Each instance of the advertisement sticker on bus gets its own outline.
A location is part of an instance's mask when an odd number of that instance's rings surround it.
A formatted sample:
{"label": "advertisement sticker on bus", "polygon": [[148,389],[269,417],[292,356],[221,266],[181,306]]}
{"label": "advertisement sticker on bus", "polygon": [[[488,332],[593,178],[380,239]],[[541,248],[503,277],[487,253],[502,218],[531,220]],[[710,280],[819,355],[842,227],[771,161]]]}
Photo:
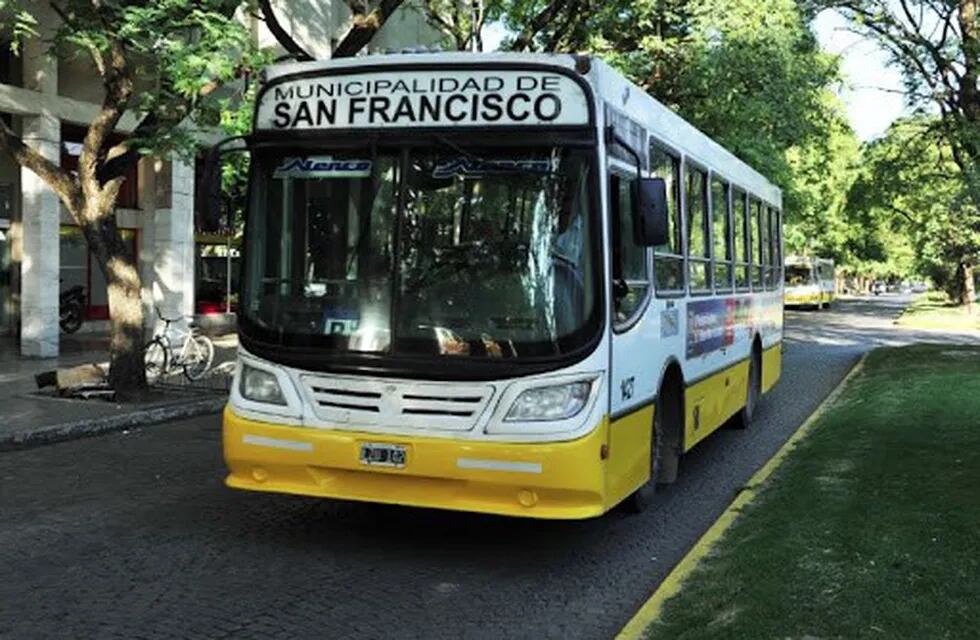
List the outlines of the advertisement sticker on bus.
{"label": "advertisement sticker on bus", "polygon": [[530,70],[520,71],[496,70],[422,71],[388,71],[290,80],[275,84],[263,93],[257,109],[256,129],[283,131],[296,130],[433,126],[589,125],[589,109],[587,95],[574,79],[557,72]]}

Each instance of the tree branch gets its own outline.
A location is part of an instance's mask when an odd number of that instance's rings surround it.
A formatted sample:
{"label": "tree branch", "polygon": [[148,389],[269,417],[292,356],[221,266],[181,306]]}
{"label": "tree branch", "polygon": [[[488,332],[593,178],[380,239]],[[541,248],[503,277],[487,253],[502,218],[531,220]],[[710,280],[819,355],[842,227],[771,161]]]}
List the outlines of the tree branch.
{"label": "tree branch", "polygon": [[354,13],[352,28],[337,46],[332,53],[333,58],[354,56],[364,48],[392,14],[402,4],[403,0],[382,0],[378,6],[369,13]]}
{"label": "tree branch", "polygon": [[100,111],[90,124],[84,137],[78,164],[78,181],[87,199],[95,200],[101,193],[103,185],[109,182],[100,180],[99,165],[103,164],[107,153],[106,142],[115,129],[127,108],[134,89],[134,83],[128,64],[125,51],[120,41],[114,40],[111,46],[108,64],[104,78],[105,94]]}
{"label": "tree branch", "polygon": [[518,35],[509,48],[513,51],[525,51],[530,48],[536,35],[543,29],[553,20],[564,5],[564,0],[551,0],[524,28]]}
{"label": "tree branch", "polygon": [[80,209],[81,193],[76,183],[63,169],[28,146],[6,124],[3,119],[0,119],[0,151],[5,151],[12,156],[18,164],[29,169],[50,186],[70,209],[74,206],[76,210]]}
{"label": "tree branch", "polygon": [[277,19],[271,6],[270,0],[257,0],[259,4],[267,26],[274,37],[283,48],[297,59],[301,61],[307,61],[315,59],[294,40],[289,32],[284,29]]}

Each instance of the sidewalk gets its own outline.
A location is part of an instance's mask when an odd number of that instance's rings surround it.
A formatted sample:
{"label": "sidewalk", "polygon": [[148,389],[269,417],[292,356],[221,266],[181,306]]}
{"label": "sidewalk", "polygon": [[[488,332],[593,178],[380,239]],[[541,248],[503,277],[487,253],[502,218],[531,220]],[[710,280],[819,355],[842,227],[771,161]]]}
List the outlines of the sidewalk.
{"label": "sidewalk", "polygon": [[59,397],[50,390],[38,391],[34,378],[35,374],[59,368],[92,363],[104,364],[108,362],[108,337],[103,334],[80,334],[73,336],[62,336],[60,357],[52,359],[27,359],[19,356],[15,340],[8,337],[0,338],[0,451],[33,446],[220,411],[225,402],[237,346],[237,338],[234,334],[214,338],[215,348],[214,368],[204,380],[192,383],[179,374],[168,377],[166,382],[153,386],[147,400],[139,403],[121,403],[99,399],[72,399]]}

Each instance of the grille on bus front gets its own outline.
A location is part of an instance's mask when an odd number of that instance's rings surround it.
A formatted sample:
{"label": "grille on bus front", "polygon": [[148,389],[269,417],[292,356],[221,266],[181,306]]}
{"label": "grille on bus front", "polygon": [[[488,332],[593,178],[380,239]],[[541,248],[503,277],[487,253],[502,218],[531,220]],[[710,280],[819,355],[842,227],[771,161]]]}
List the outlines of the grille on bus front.
{"label": "grille on bus front", "polygon": [[473,385],[379,381],[348,378],[312,376],[303,376],[304,385],[320,419],[340,425],[424,428],[451,430],[468,430],[474,427],[493,395],[493,387],[488,385]]}

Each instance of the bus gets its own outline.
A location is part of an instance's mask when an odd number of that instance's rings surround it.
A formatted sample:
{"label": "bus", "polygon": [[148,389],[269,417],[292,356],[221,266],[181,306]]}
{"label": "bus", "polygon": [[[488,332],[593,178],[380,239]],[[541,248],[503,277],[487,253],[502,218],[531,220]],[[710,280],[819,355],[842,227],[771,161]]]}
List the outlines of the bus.
{"label": "bus", "polygon": [[780,189],[597,58],[574,55],[437,53],[388,55],[280,64],[265,70],[247,143],[250,161],[239,309],[239,358],[223,420],[223,449],[229,488],[547,519],[582,519],[601,515],[621,503],[637,511],[649,506],[656,484],[675,480],[682,457],[722,425],[749,426],[763,396],[780,378],[782,334],[782,206]]}
{"label": "bus", "polygon": [[835,299],[835,267],[832,259],[797,256],[787,256],[785,266],[785,307],[807,307],[819,310],[830,307]]}

